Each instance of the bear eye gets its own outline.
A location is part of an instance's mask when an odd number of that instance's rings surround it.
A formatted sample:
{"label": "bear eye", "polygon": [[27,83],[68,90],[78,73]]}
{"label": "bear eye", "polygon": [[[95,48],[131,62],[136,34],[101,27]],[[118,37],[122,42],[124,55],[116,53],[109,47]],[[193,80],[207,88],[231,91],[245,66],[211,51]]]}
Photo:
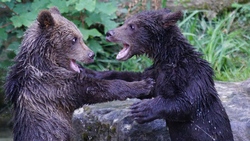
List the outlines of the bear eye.
{"label": "bear eye", "polygon": [[77,37],[74,37],[72,40],[72,44],[75,44],[77,40]]}
{"label": "bear eye", "polygon": [[133,24],[129,24],[130,29],[133,30],[135,29],[135,26]]}

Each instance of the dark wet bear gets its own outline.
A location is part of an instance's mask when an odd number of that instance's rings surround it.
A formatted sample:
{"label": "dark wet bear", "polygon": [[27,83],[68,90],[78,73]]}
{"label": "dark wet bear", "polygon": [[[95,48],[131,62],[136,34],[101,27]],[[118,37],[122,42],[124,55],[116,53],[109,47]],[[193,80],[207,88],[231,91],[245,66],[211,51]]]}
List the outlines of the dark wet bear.
{"label": "dark wet bear", "polygon": [[[122,44],[123,48],[118,54],[116,58],[119,60],[126,60],[135,55],[146,54],[153,59],[153,65],[142,73],[131,73],[131,79],[135,80],[148,77],[152,77],[156,82],[155,86],[151,92],[153,99],[147,99],[135,104],[131,107],[133,118],[139,123],[144,123],[161,118],[166,120],[172,141],[232,141],[233,137],[229,119],[214,86],[213,75],[213,71],[208,62],[201,58],[201,54],[194,49],[188,42],[182,34],[176,23],[182,16],[182,12],[171,12],[166,9],[154,11],[148,11],[137,14],[126,20],[122,26],[110,31],[106,33],[106,38],[108,41],[115,42]],[[129,72],[125,73],[126,79],[129,75]],[[120,75],[121,80],[123,75]]]}
{"label": "dark wet bear", "polygon": [[14,64],[11,68],[5,84],[5,89],[6,97],[13,105],[13,109],[14,119],[13,117],[14,127],[13,132],[15,141],[70,141],[74,133],[71,124],[71,119],[73,111],[84,104],[89,104],[113,100],[123,100],[129,97],[137,97],[141,95],[149,93],[152,85],[151,79],[131,82],[127,82],[122,80],[108,80],[98,79],[102,75],[92,75],[93,73],[98,74],[98,72],[93,72],[84,68],[75,61],[80,61],[84,63],[89,63],[93,62],[94,54],[84,43],[82,39],[82,35],[75,25],[62,16],[57,8],[52,8],[48,10],[41,11],[37,19],[26,31],[20,47],[20,51],[14,60]]}

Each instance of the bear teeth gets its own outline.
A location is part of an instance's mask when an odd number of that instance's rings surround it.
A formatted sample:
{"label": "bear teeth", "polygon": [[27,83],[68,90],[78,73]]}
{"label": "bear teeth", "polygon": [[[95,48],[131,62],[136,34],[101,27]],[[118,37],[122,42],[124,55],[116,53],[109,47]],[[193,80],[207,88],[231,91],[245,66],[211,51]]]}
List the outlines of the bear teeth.
{"label": "bear teeth", "polygon": [[76,61],[72,59],[70,62],[70,68],[75,71],[79,73],[80,73],[80,70],[77,64],[76,65]]}
{"label": "bear teeth", "polygon": [[123,49],[117,54],[116,59],[119,60],[125,60],[126,56],[129,54],[130,49],[129,45],[124,43],[123,45]]}

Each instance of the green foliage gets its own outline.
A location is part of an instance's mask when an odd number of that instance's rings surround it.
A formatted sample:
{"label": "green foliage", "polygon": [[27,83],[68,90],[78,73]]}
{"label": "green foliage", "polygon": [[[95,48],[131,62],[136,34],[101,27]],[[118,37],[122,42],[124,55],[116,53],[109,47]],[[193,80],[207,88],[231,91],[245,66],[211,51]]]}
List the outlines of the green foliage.
{"label": "green foliage", "polygon": [[167,2],[167,0],[162,0],[161,4],[162,6],[162,8],[166,8]]}
{"label": "green foliage", "polygon": [[[117,27],[120,23],[116,22],[117,17],[116,13],[117,9],[117,1],[104,2],[100,2],[97,0],[23,0],[25,1],[17,0],[0,0],[0,11],[1,9],[0,18],[1,16],[0,25],[0,87],[0,96],[3,96],[2,88],[6,74],[8,70],[9,66],[11,66],[13,62],[12,61],[18,52],[24,32],[31,24],[36,19],[38,14],[40,10],[47,9],[53,6],[58,7],[63,16],[64,16],[75,23],[83,34],[85,42],[97,55],[98,60],[93,64],[87,67],[93,68],[97,70],[112,69],[120,68],[122,64],[117,61],[110,61],[106,62],[103,60],[114,60],[114,49],[115,47],[111,44],[106,42],[104,34],[109,30]],[[3,102],[3,99],[0,99],[0,108]]]}
{"label": "green foliage", "polygon": [[210,62],[212,66],[215,71],[215,79],[219,80],[228,81],[235,81],[244,80],[250,77],[250,49],[249,51],[250,43],[250,31],[249,27],[250,19],[250,4],[241,5],[237,4],[233,4],[233,7],[236,7],[236,9],[232,11],[228,12],[226,11],[220,15],[213,19],[208,19],[205,15],[210,11],[195,11],[186,13],[186,15],[184,19],[179,25],[190,42],[200,51],[204,53],[204,59]]}
{"label": "green foliage", "polygon": [[[31,24],[36,19],[38,14],[40,10],[49,8],[53,6],[58,7],[61,13],[67,18],[75,23],[78,27],[82,33],[85,41],[89,47],[97,53],[98,57],[101,56],[108,57],[111,52],[107,52],[104,47],[110,44],[105,41],[104,34],[109,30],[118,26],[120,24],[115,21],[117,18],[116,14],[117,8],[115,1],[105,2],[100,2],[96,0],[33,0],[28,0],[24,2],[18,1],[5,0],[1,0],[0,6],[3,12],[1,14],[3,18],[0,23],[0,57],[1,59],[0,68],[6,70],[11,64],[11,60],[14,58],[18,51],[18,47],[21,41],[24,32]],[[103,68],[105,66],[101,66],[97,69]]]}
{"label": "green foliage", "polygon": [[[92,69],[99,70],[126,70],[141,71],[146,67],[150,65],[151,61],[146,57],[138,58],[134,57],[126,62],[120,62],[115,60],[115,56],[120,48],[116,45],[105,41],[105,33],[109,30],[116,27],[120,24],[118,21],[124,21],[124,19],[120,19],[117,16],[116,11],[123,12],[127,12],[127,10],[117,6],[123,1],[110,0],[109,2],[101,2],[97,0],[27,0],[23,1],[19,0],[0,0],[0,7],[2,12],[0,14],[1,19],[0,24],[0,69],[2,70],[0,76],[3,80],[6,74],[6,72],[17,52],[24,32],[36,18],[40,10],[49,8],[56,5],[60,10],[63,16],[74,22],[78,27],[82,33],[86,43],[96,54],[96,58],[94,63],[87,66]],[[217,80],[233,81],[247,79],[250,75],[250,53],[249,49],[250,39],[249,29],[250,17],[250,8],[249,4],[238,4],[236,3],[232,5],[233,11],[225,11],[213,19],[209,19],[205,16],[209,12],[203,10],[195,11],[186,11],[184,19],[179,24],[179,25],[187,38],[198,50],[204,53],[204,58],[210,62],[215,71]],[[145,6],[147,10],[151,8],[152,2],[148,0]],[[166,2],[168,0],[161,0],[162,7],[167,7]]]}

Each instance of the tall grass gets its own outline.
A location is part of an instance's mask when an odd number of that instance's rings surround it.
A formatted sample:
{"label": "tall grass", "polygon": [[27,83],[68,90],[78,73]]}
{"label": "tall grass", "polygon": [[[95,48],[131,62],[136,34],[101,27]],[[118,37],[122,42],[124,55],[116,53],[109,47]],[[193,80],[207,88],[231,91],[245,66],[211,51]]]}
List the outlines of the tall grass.
{"label": "tall grass", "polygon": [[[250,40],[249,25],[244,25],[246,26],[239,25],[239,21],[245,18],[240,11],[243,7],[240,7],[229,13],[226,12],[215,18],[210,20],[203,16],[209,11],[194,11],[190,13],[187,12],[183,21],[179,23],[180,28],[182,29],[184,34],[191,43],[193,45],[200,51],[204,54],[204,59],[211,63],[211,65],[215,71],[215,79],[225,81],[237,81],[244,80],[250,77]],[[243,6],[249,6],[248,12],[250,12],[250,7],[248,4]],[[250,20],[248,18],[248,23]]]}

